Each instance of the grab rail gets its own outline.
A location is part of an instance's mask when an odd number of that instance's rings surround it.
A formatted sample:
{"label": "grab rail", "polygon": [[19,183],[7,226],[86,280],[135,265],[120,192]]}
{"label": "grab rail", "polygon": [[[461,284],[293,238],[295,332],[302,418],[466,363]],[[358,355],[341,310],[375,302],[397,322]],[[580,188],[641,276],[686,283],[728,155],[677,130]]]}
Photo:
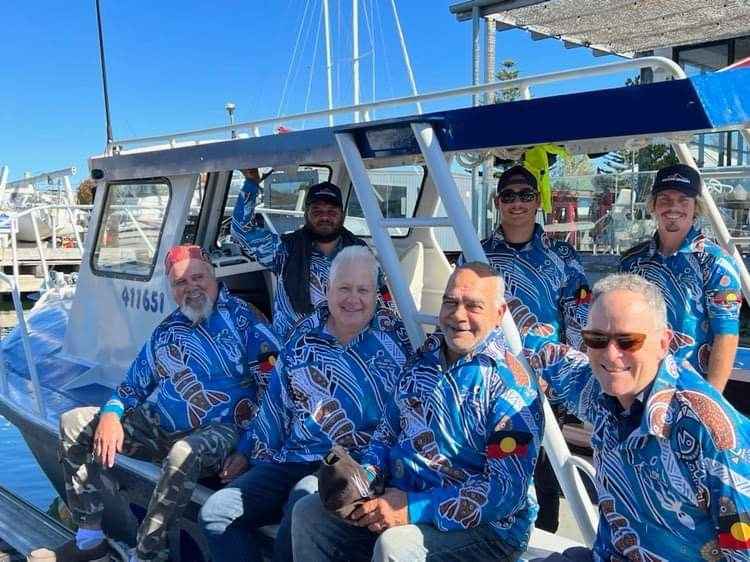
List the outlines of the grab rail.
{"label": "grab rail", "polygon": [[[33,358],[28,330],[17,286],[12,277],[0,272],[0,281],[5,283],[10,287],[14,307],[17,319],[17,327],[20,331],[20,334],[32,386],[33,394],[32,398],[37,412],[42,418],[46,418],[46,408],[44,403],[36,365]],[[9,388],[5,366],[4,353],[0,344],[0,390],[2,390],[3,396],[9,396]]]}
{"label": "grab rail", "polygon": [[[44,211],[61,210],[67,213],[80,259],[83,255],[83,242],[78,227],[78,211],[91,211],[92,205],[81,205],[52,204],[48,205],[41,205],[18,211],[6,212],[10,225],[11,256],[12,260],[13,277],[16,285],[19,285],[19,267],[17,234],[19,230],[19,220],[28,215],[32,222],[36,247],[42,269],[44,281],[40,290],[46,290],[49,279],[49,269],[45,255],[43,241],[38,226],[39,214]],[[52,249],[57,248],[56,240],[60,226],[57,221],[56,215],[51,214],[52,221],[51,228]]]}
{"label": "grab rail", "polygon": [[111,140],[107,148],[108,155],[119,151],[123,146],[150,143],[161,141],[171,143],[177,140],[216,133],[230,133],[242,129],[251,129],[254,136],[260,136],[259,127],[291,123],[358,112],[364,114],[373,109],[399,106],[515,88],[520,88],[523,99],[528,99],[530,95],[529,87],[580,78],[597,76],[644,68],[663,71],[672,78],[683,79],[686,75],[680,66],[672,60],[662,57],[650,56],[604,64],[540,74],[504,81],[449,89],[436,92],[405,96],[329,109],[319,110],[213,127],[159,135]]}

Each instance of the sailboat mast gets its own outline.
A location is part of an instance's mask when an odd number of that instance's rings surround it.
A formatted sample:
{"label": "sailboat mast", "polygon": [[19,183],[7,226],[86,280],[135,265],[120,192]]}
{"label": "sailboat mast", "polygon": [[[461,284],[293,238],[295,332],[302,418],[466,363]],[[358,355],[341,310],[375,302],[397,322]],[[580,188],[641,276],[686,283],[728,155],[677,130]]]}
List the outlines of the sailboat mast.
{"label": "sailboat mast", "polygon": [[[352,0],[352,24],[353,71],[354,105],[360,105],[360,77],[359,73],[360,69],[359,50],[358,7],[359,0]],[[356,111],[354,115],[354,120],[356,123],[360,122],[360,112]]]}
{"label": "sailboat mast", "polygon": [[[332,84],[332,71],[331,48],[330,25],[328,0],[323,0],[323,7],[324,27],[325,37],[326,59],[327,92],[328,107],[329,111],[333,109]],[[329,114],[329,126],[333,126],[334,122],[333,114]]]}

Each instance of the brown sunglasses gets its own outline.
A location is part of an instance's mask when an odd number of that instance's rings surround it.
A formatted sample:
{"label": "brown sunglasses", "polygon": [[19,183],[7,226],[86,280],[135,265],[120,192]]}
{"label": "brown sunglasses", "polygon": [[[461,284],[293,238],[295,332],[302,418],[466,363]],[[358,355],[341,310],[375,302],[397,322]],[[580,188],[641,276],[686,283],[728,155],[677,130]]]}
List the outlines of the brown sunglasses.
{"label": "brown sunglasses", "polygon": [[582,330],[583,341],[588,348],[595,349],[605,349],[613,339],[621,350],[633,352],[641,349],[646,339],[647,335],[642,333],[625,333],[609,334],[593,330]]}

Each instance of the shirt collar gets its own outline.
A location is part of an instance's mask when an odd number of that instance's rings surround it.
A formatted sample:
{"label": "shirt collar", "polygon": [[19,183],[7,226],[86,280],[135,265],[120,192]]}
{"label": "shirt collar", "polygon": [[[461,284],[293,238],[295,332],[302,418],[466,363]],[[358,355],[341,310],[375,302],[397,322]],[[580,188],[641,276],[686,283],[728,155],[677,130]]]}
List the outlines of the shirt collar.
{"label": "shirt collar", "polygon": [[[705,237],[700,230],[693,225],[688,232],[682,242],[676,253],[692,253],[698,251],[702,251]],[[659,246],[658,231],[654,233],[649,246],[649,256],[653,256],[657,253],[659,253]]]}
{"label": "shirt collar", "polygon": [[[542,226],[537,223],[535,223],[533,236],[531,240],[527,242],[523,249],[525,249],[530,245],[543,249],[548,249],[550,245],[550,241]],[[492,237],[493,245],[501,245],[510,246],[510,243],[506,240],[502,231],[502,225],[499,225]]]}

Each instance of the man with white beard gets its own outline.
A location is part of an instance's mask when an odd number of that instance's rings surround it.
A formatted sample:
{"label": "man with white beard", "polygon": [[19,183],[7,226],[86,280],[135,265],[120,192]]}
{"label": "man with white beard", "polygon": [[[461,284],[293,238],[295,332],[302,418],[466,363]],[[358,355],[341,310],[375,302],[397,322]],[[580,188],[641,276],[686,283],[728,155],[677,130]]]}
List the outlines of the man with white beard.
{"label": "man with white beard", "polygon": [[[103,511],[100,470],[113,468],[116,453],[161,464],[162,471],[137,534],[137,544],[130,560],[168,560],[167,531],[180,517],[190,498],[198,478],[217,474],[228,456],[234,449],[241,431],[247,428],[256,412],[279,350],[278,342],[268,326],[241,300],[233,296],[216,280],[213,268],[198,245],[184,245],[170,249],[165,258],[165,270],[177,308],[158,325],[131,365],[125,378],[103,407],[76,408],[63,414],[60,421],[60,445],[67,500],[78,528],[76,539],[55,550],[53,559],[66,562],[109,560],[101,524]],[[39,556],[50,552],[40,548],[35,554]],[[155,401],[146,401],[155,392]]]}

